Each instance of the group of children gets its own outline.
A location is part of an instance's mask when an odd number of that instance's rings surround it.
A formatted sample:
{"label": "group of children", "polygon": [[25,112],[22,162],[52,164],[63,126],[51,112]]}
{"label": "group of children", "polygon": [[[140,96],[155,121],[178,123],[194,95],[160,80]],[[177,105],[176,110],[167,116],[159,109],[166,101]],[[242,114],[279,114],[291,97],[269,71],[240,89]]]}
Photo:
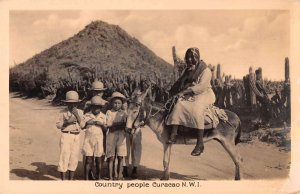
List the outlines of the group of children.
{"label": "group of children", "polygon": [[[68,107],[61,113],[59,120],[56,124],[57,128],[61,130],[60,149],[60,157],[58,166],[58,170],[61,175],[61,179],[65,181],[68,172],[68,180],[74,180],[74,172],[76,169],[78,164],[80,149],[80,142],[79,135],[82,129],[85,131],[85,136],[83,144],[84,162],[84,176],[86,180],[90,179],[92,169],[95,163],[96,175],[95,179],[99,180],[102,179],[101,171],[105,158],[108,162],[109,180],[118,180],[123,179],[123,168],[124,158],[127,154],[126,145],[126,138],[125,129],[127,117],[127,114],[123,107],[126,103],[126,97],[122,94],[118,92],[114,92],[111,97],[107,101],[102,98],[103,90],[105,90],[102,83],[97,81],[92,84],[93,97],[86,103],[85,110],[88,110],[84,115],[83,111],[77,108],[80,102],[79,96],[76,91],[68,91],[66,94],[66,98],[64,101]],[[114,168],[114,164],[115,158],[118,163],[116,168]]]}

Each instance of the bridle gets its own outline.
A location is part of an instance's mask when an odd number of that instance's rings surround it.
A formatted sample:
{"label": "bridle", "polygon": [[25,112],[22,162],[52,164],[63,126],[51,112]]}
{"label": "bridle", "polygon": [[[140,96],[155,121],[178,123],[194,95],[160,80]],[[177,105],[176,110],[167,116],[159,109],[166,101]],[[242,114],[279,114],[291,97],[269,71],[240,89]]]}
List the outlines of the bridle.
{"label": "bridle", "polygon": [[135,124],[137,121],[142,116],[140,115],[145,113],[142,111],[141,110],[143,105],[142,101],[129,100],[129,106],[127,107],[130,107],[130,104],[135,104],[138,108],[138,113],[132,124],[132,130],[131,132],[127,131],[128,132],[131,134],[134,134],[138,128],[145,126],[149,121],[152,117],[156,116],[159,112],[163,111],[167,111],[167,113],[168,115],[176,103],[179,98],[178,96],[174,96],[168,100],[164,105],[163,107],[158,109],[154,114],[152,114],[153,108],[152,104],[151,104],[149,112],[146,112],[146,116],[142,115],[144,117],[136,127]]}
{"label": "bridle", "polygon": [[[146,112],[146,116],[144,116],[144,112],[140,110],[142,110],[142,104],[141,102],[129,101],[129,105],[131,103],[136,105],[138,108],[138,113],[132,124],[132,129],[131,134],[134,134],[138,128],[140,128],[146,125],[150,119],[151,118],[155,116],[160,112],[164,110],[166,109],[164,107],[158,110],[153,114],[152,115],[153,107],[151,104],[149,112]],[[143,114],[143,118],[138,125],[135,125],[136,121],[141,118],[141,114]]]}

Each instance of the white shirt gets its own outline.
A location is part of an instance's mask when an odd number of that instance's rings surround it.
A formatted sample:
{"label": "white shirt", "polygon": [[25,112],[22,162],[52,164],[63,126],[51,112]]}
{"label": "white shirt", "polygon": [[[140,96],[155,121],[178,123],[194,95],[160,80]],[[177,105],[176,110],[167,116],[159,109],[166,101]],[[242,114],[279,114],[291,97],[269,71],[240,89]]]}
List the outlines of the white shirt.
{"label": "white shirt", "polygon": [[[86,122],[92,119],[96,121],[101,122],[104,126],[106,123],[106,115],[101,112],[97,115],[95,115],[91,112],[87,113],[86,113],[84,117],[85,121]],[[87,125],[86,129],[86,134],[92,135],[96,135],[100,133],[102,134],[102,128],[98,125]]]}
{"label": "white shirt", "polygon": [[[81,128],[77,121],[75,124],[71,124],[65,127],[64,128],[63,124],[72,117],[77,118],[67,109],[65,109],[61,114],[59,117],[58,121],[56,123],[56,127],[62,131],[65,131],[80,132],[80,131]],[[78,114],[81,119],[81,126],[84,121],[83,111],[79,109],[76,110],[78,110]]]}

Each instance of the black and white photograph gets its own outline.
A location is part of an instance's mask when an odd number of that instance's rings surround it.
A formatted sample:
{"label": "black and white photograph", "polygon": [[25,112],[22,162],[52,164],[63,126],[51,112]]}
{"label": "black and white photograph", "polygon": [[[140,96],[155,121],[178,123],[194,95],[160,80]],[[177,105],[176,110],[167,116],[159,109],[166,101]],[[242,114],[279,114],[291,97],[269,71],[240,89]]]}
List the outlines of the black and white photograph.
{"label": "black and white photograph", "polygon": [[290,88],[294,85],[300,85],[295,73],[299,65],[295,60],[292,40],[293,12],[289,9],[202,9],[198,7],[193,9],[103,9],[96,7],[91,9],[9,9],[7,27],[9,45],[7,71],[8,126],[2,130],[8,130],[8,181],[27,182],[61,182],[89,184],[100,192],[102,188],[119,187],[124,191],[130,187],[143,187],[164,188],[189,187],[195,191],[208,181],[228,181],[238,184],[247,181],[285,181],[291,178],[293,149],[299,149],[299,142],[293,142],[294,131],[298,128],[292,118],[293,113],[293,96],[299,92]]}

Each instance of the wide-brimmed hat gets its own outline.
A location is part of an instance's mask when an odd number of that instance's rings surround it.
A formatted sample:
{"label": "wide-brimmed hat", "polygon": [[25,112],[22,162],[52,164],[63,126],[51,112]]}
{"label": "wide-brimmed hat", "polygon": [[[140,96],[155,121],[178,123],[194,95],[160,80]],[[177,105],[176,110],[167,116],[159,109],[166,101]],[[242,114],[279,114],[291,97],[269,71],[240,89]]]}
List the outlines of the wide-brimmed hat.
{"label": "wide-brimmed hat", "polygon": [[68,91],[66,94],[66,99],[61,101],[64,101],[62,102],[71,103],[76,103],[81,102],[81,99],[80,101],[79,96],[77,92],[75,91]]}
{"label": "wide-brimmed hat", "polygon": [[122,93],[118,92],[113,92],[112,96],[109,98],[109,101],[111,101],[116,98],[118,98],[122,100],[123,102],[126,101],[127,101],[127,99]]}
{"label": "wide-brimmed hat", "polygon": [[104,106],[107,102],[107,101],[103,99],[99,96],[94,96],[93,98],[92,96],[91,102],[91,106]]}
{"label": "wide-brimmed hat", "polygon": [[90,90],[98,91],[102,91],[107,89],[105,87],[104,89],[104,84],[102,82],[98,81],[94,81],[92,84],[92,88],[91,86]]}

